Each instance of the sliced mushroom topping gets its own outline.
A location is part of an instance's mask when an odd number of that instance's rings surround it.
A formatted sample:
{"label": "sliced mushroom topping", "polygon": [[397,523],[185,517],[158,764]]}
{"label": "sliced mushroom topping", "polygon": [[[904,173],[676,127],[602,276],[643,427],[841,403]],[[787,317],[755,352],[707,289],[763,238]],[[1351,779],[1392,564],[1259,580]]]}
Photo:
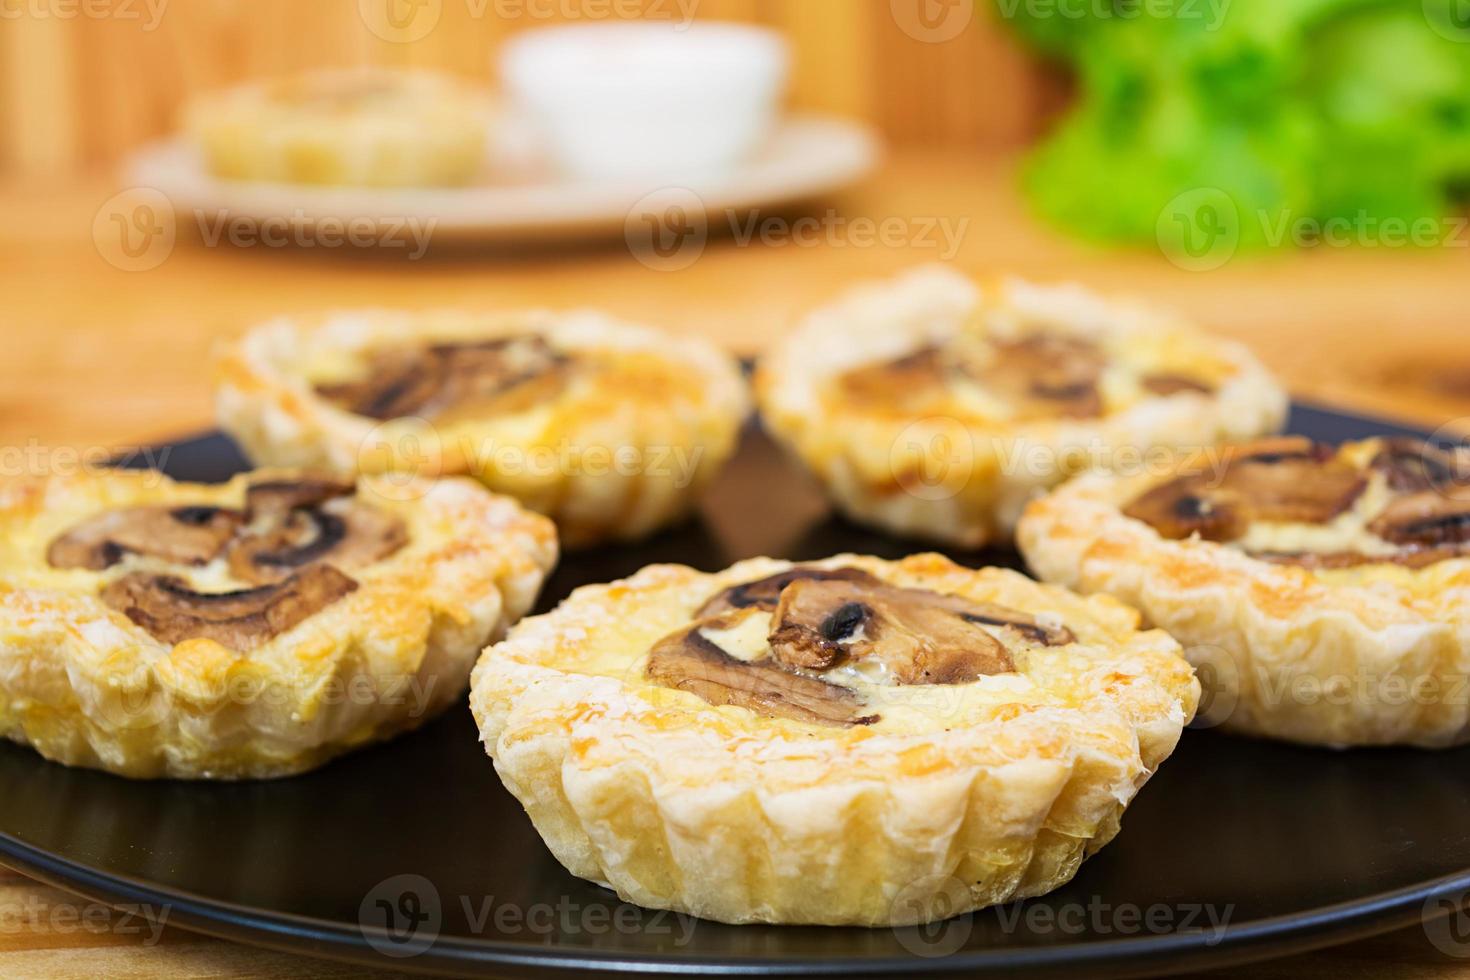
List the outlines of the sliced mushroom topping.
{"label": "sliced mushroom topping", "polygon": [[1126,515],[1150,524],[1166,538],[1183,539],[1197,533],[1206,540],[1226,541],[1241,537],[1250,523],[1256,520],[1323,524],[1349,509],[1366,487],[1366,480],[1356,468],[1337,459],[1330,447],[1318,447],[1307,440],[1284,438],[1234,447],[1224,461],[1223,473],[1217,482],[1204,472],[1183,474],[1146,491],[1123,508]]}
{"label": "sliced mushroom topping", "polygon": [[1040,622],[1032,615],[997,604],[972,600],[966,600],[973,609],[962,614],[968,621],[1011,629],[1017,632],[1029,642],[1047,646],[1064,646],[1078,641],[1074,633],[1064,625],[1047,625]]}
{"label": "sliced mushroom topping", "polygon": [[1186,393],[1210,394],[1214,392],[1214,387],[1198,379],[1184,375],[1167,373],[1158,373],[1145,376],[1141,379],[1141,386],[1150,393],[1161,396],[1168,396]]}
{"label": "sliced mushroom topping", "polygon": [[1369,524],[1369,530],[1386,540],[1402,546],[1433,548],[1470,544],[1470,488],[1453,493],[1426,491],[1395,499]]}
{"label": "sliced mushroom topping", "polygon": [[877,578],[860,569],[848,567],[830,569],[802,566],[797,566],[777,574],[727,588],[708,599],[695,613],[696,619],[712,616],[736,609],[756,608],[775,612],[783,590],[797,580],[834,580],[874,585],[881,584]]}
{"label": "sliced mushroom topping", "polygon": [[136,572],[123,576],[103,589],[102,599],[159,640],[173,645],[194,638],[208,638],[237,651],[247,651],[291,628],[355,590],[358,585],[346,575],[329,565],[312,565],[281,583],[252,589],[220,593],[195,593],[186,581],[177,577]]}
{"label": "sliced mushroom topping", "polygon": [[248,485],[246,493],[246,508],[248,517],[253,521],[261,519],[284,520],[293,510],[316,507],[334,498],[352,495],[355,491],[355,484],[319,478],[304,478],[296,480],[278,480],[264,481]]}
{"label": "sliced mushroom topping", "polygon": [[1385,555],[1372,555],[1354,551],[1306,552],[1255,551],[1249,553],[1252,557],[1275,564],[1290,565],[1308,569],[1341,569],[1373,564],[1392,564],[1414,569],[1426,567],[1441,561],[1465,556],[1465,550],[1451,547],[1438,548],[1412,548]]}
{"label": "sliced mushroom topping", "polygon": [[241,523],[242,515],[237,511],[211,506],[145,506],[108,511],[75,526],[52,542],[47,551],[48,564],[58,568],[80,568],[99,571],[118,563],[127,554],[149,555],[180,564],[205,565],[223,550]]}
{"label": "sliced mushroom topping", "polygon": [[1371,467],[1386,474],[1389,487],[1398,492],[1415,492],[1443,489],[1457,485],[1470,485],[1470,459],[1464,451],[1454,451],[1435,446],[1423,440],[1405,437],[1385,439],[1383,447],[1371,462]]}
{"label": "sliced mushroom topping", "polygon": [[530,335],[459,344],[440,344],[416,348],[389,348],[374,354],[365,377],[351,382],[317,385],[318,394],[356,414],[381,420],[412,416],[441,421],[462,417],[484,417],[524,410],[555,395],[565,385],[571,358],[553,349],[541,336]]}
{"label": "sliced mushroom topping", "polygon": [[997,342],[993,346],[993,358],[983,366],[967,365],[967,372],[982,384],[1007,398],[1027,413],[1076,418],[1091,418],[1103,414],[1103,402],[1097,385],[1107,360],[1096,345],[1084,339],[1047,333],[1034,333],[1019,339]]}
{"label": "sliced mushroom topping", "polygon": [[864,701],[857,692],[803,674],[791,672],[768,658],[748,661],[731,656],[705,636],[705,631],[735,628],[733,617],[715,617],[698,622],[659,641],[651,650],[645,672],[648,679],[661,685],[693,694],[713,705],[731,705],[746,708],[769,717],[778,717],[814,725],[846,727],[873,724],[879,716],[864,713]]}
{"label": "sliced mushroom topping", "polygon": [[846,372],[839,378],[839,384],[848,397],[869,406],[912,407],[936,396],[949,382],[953,370],[942,348],[926,347],[896,359],[865,365]]}
{"label": "sliced mushroom topping", "polygon": [[886,585],[808,579],[793,582],[782,591],[769,639],[774,658],[789,667],[825,671],[843,660],[879,662],[900,685],[970,683],[982,676],[1015,671],[1011,653],[980,624],[988,610],[958,596]]}
{"label": "sliced mushroom topping", "polygon": [[247,490],[247,506],[252,520],[249,530],[234,541],[229,550],[229,563],[232,574],[243,581],[261,585],[280,582],[306,566],[327,560],[345,570],[369,565],[396,552],[406,544],[409,535],[401,518],[344,496],[353,492],[353,486],[318,480],[255,483]]}

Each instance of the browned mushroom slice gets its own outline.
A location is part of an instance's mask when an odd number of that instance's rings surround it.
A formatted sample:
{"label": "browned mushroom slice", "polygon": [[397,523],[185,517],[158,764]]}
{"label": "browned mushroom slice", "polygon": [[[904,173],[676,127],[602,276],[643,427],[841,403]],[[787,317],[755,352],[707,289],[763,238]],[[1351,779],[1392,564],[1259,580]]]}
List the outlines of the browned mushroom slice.
{"label": "browned mushroom slice", "polygon": [[192,590],[186,581],[176,577],[137,572],[126,575],[107,586],[101,594],[104,601],[163,643],[176,644],[194,638],[208,638],[237,651],[247,651],[291,628],[355,590],[358,585],[346,575],[329,565],[315,565],[278,584],[245,590],[222,593],[200,593]]}
{"label": "browned mushroom slice", "polygon": [[1385,440],[1383,446],[1370,464],[1372,468],[1385,473],[1389,487],[1394,490],[1408,493],[1448,488],[1457,485],[1470,485],[1470,459],[1464,450],[1451,450],[1435,446],[1423,440],[1406,437],[1398,437]]}
{"label": "browned mushroom slice", "polygon": [[364,378],[349,382],[319,385],[317,393],[354,413],[382,420],[411,416],[440,421],[457,416],[485,416],[519,411],[555,395],[565,384],[570,357],[554,350],[541,336],[532,335],[492,339],[478,343],[439,344],[421,348],[391,348],[374,353]]}
{"label": "browned mushroom slice", "polygon": [[1470,488],[1453,493],[1422,492],[1395,499],[1370,523],[1369,530],[1386,540],[1400,545],[1429,548],[1470,544]]}
{"label": "browned mushroom slice", "polygon": [[146,506],[107,511],[73,527],[51,543],[47,552],[47,563],[56,568],[82,568],[97,571],[113,566],[128,553],[153,556],[175,563],[205,565],[223,550],[242,520],[240,512],[213,506]]}
{"label": "browned mushroom slice", "polygon": [[775,575],[730,587],[709,598],[695,613],[696,618],[712,616],[736,609],[756,608],[772,611],[776,610],[782,591],[792,582],[800,580],[837,580],[858,583],[879,584],[879,580],[865,571],[849,567],[829,569],[801,566],[797,566]]}
{"label": "browned mushroom slice", "polygon": [[1242,500],[1252,519],[1287,522],[1326,523],[1349,509],[1366,487],[1366,479],[1358,469],[1337,459],[1321,459],[1294,455],[1280,456],[1258,454],[1232,461],[1226,470],[1222,489]]}
{"label": "browned mushroom slice", "polygon": [[645,673],[649,680],[664,686],[693,694],[713,705],[731,705],[746,708],[764,716],[784,718],[813,725],[850,727],[875,723],[879,717],[864,713],[864,701],[855,691],[785,669],[769,659],[746,661],[731,656],[704,636],[702,630],[724,625],[718,618],[698,622],[659,641],[651,650]]}
{"label": "browned mushroom slice", "polygon": [[993,346],[993,358],[981,368],[970,368],[969,373],[978,381],[1015,403],[1024,413],[1077,418],[1089,418],[1101,415],[1104,407],[1097,384],[1106,363],[1101,350],[1085,339],[1045,333],[1035,333],[1019,339],[996,342]]}
{"label": "browned mushroom slice", "polygon": [[845,372],[838,379],[839,388],[848,398],[867,407],[900,410],[917,410],[936,399],[943,397],[952,375],[952,368],[943,349],[936,347],[926,347],[891,360],[867,364]]}
{"label": "browned mushroom slice", "polygon": [[990,610],[961,597],[889,585],[806,579],[793,582],[783,590],[768,639],[775,659],[792,668],[826,670],[844,659],[880,662],[898,684],[968,684],[981,676],[1014,671],[1015,665],[1008,650],[980,624]]}
{"label": "browned mushroom slice", "polygon": [[1158,373],[1144,376],[1141,380],[1142,387],[1150,393],[1161,396],[1168,396],[1186,393],[1211,394],[1215,391],[1214,387],[1205,382],[1195,378],[1183,375],[1170,373]]}
{"label": "browned mushroom slice", "polygon": [[344,496],[353,493],[353,486],[325,480],[307,479],[296,481],[273,481],[254,484],[247,489],[247,508],[252,521],[249,530],[233,542],[228,551],[231,571],[239,580],[259,585],[279,582],[307,565],[326,560],[343,569],[362,567],[393,554],[407,543],[408,535],[404,522],[398,517]]}
{"label": "browned mushroom slice", "polygon": [[1217,481],[1204,471],[1185,473],[1147,490],[1124,507],[1125,515],[1148,523],[1167,539],[1185,539],[1196,533],[1206,540],[1226,541],[1241,537],[1252,520],[1311,523],[1325,523],[1349,509],[1366,487],[1366,480],[1356,468],[1335,458],[1331,449],[1294,436],[1231,447],[1226,451],[1223,472]]}
{"label": "browned mushroom slice", "polygon": [[1226,495],[1207,487],[1201,477],[1192,474],[1173,478],[1142,493],[1123,508],[1125,516],[1148,523],[1165,539],[1182,540],[1197,534],[1203,539],[1213,541],[1227,541],[1242,536],[1249,522],[1235,502]]}
{"label": "browned mushroom slice", "polygon": [[1047,646],[1062,646],[1077,642],[1076,636],[1065,625],[1051,626],[1040,623],[1033,615],[996,604],[971,600],[966,600],[972,608],[961,615],[972,622],[1012,629],[1019,633],[1030,642]]}
{"label": "browned mushroom slice", "polygon": [[232,573],[241,580],[255,584],[266,584],[280,581],[305,566],[328,560],[344,569],[359,568],[388,557],[404,546],[408,539],[406,526],[399,517],[354,501],[334,501],[319,507],[297,509],[262,531],[250,533],[236,541],[229,550],[229,562]]}
{"label": "browned mushroom slice", "polygon": [[330,479],[307,477],[302,479],[261,481],[248,486],[246,493],[246,511],[250,519],[284,520],[291,512],[301,508],[316,507],[334,498],[352,495],[355,491],[354,484]]}

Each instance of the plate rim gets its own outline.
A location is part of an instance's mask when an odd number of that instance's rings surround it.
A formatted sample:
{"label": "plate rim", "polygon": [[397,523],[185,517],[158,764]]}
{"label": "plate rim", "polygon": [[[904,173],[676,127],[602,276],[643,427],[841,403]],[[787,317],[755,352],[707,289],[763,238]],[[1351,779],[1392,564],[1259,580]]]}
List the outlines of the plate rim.
{"label": "plate rim", "polygon": [[[623,232],[629,211],[651,195],[678,190],[692,193],[708,214],[779,206],[852,187],[873,172],[884,158],[884,143],[875,128],[860,120],[831,114],[795,112],[779,119],[768,144],[777,148],[800,140],[807,144],[801,155],[787,151],[754,159],[724,173],[664,177],[638,182],[581,182],[557,180],[444,188],[377,188],[300,185],[215,179],[203,171],[182,134],[176,134],[142,145],[125,160],[121,172],[129,184],[158,190],[176,207],[208,216],[224,215],[261,221],[283,219],[305,227],[319,221],[433,221],[433,236],[462,241],[508,241],[597,236]],[[812,159],[811,146],[826,148]]]}
{"label": "plate rim", "polygon": [[7,865],[45,883],[115,907],[156,905],[169,908],[167,925],[246,944],[366,966],[442,974],[454,968],[521,967],[541,971],[564,969],[590,974],[634,976],[697,975],[732,977],[836,976],[869,978],[910,976],[920,963],[928,975],[1045,975],[1084,966],[1096,977],[1142,977],[1257,962],[1386,933],[1426,919],[1423,911],[1432,902],[1470,891],[1470,869],[1352,900],[1227,927],[1216,942],[1202,941],[1203,932],[1173,933],[1037,947],[984,950],[927,958],[918,955],[854,960],[784,956],[753,961],[730,956],[692,958],[682,954],[626,954],[586,948],[571,955],[550,944],[539,946],[496,940],[437,937],[427,950],[402,959],[383,955],[368,944],[368,930],[333,921],[211,899],[127,875],[100,870],[27,843],[0,830],[0,855]]}

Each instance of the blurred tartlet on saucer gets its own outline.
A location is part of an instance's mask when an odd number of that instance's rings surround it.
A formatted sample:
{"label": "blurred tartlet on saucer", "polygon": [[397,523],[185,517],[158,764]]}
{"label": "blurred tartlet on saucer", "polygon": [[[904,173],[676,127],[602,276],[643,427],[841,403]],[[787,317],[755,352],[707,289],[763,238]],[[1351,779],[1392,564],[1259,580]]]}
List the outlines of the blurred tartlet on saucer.
{"label": "blurred tartlet on saucer", "polygon": [[525,32],[509,40],[500,53],[499,72],[513,109],[538,137],[552,165],[567,176],[584,179],[632,181],[716,174],[739,166],[760,148],[776,127],[788,75],[789,51],[781,34],[762,28],[725,22],[640,22],[568,25]]}
{"label": "blurred tartlet on saucer", "polygon": [[450,76],[422,71],[365,69],[322,71],[250,83],[200,96],[186,109],[185,128],[202,153],[207,170],[216,178],[301,184],[378,187],[434,187],[464,185],[476,178],[484,168],[493,107],[488,93]]}

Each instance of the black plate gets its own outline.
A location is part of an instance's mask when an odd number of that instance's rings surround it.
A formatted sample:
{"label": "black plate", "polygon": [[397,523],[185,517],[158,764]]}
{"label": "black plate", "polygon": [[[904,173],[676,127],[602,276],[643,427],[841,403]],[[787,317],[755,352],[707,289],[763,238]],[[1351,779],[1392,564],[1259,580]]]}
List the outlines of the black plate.
{"label": "black plate", "polygon": [[[457,710],[414,734],[340,760],[315,773],[277,782],[235,784],[139,783],[47,763],[18,745],[0,747],[0,859],[45,880],[113,904],[168,910],[168,922],[233,939],[378,965],[469,974],[700,973],[725,975],[1144,974],[1228,964],[1338,942],[1409,923],[1470,888],[1470,750],[1326,752],[1192,731],[1129,810],[1120,836],[1085,865],[1071,883],[1047,897],[966,916],[926,930],[734,927],[639,910],[562,871],[492,771],[467,710]],[[551,580],[541,605],[548,609],[579,584],[623,576],[652,561],[678,561],[713,570],[756,553],[808,559],[846,550],[899,557],[912,547],[830,518],[817,490],[754,431],[707,501],[703,520],[638,547],[572,554]],[[224,437],[211,436],[174,445],[165,467],[181,479],[222,479],[243,464]],[[1292,430],[1331,440],[1405,431],[1376,421],[1298,407]],[[955,554],[967,564],[1016,563],[1014,554]]]}

